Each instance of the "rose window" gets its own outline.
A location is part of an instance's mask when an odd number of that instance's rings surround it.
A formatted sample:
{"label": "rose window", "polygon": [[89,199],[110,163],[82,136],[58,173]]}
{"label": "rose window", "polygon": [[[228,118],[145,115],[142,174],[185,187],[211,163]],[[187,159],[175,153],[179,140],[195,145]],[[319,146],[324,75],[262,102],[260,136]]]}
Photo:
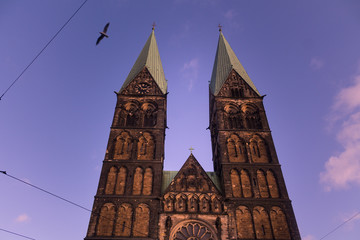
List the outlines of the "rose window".
{"label": "rose window", "polygon": [[215,239],[211,231],[205,226],[199,223],[195,223],[191,222],[183,225],[178,228],[173,235],[172,239],[175,240],[215,240]]}

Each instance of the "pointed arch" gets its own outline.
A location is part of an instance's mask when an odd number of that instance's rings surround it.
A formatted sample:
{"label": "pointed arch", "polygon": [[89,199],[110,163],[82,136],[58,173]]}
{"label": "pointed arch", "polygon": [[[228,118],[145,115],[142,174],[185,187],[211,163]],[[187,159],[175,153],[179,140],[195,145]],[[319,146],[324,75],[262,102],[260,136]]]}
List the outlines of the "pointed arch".
{"label": "pointed arch", "polygon": [[152,127],[156,125],[157,121],[157,107],[155,103],[151,103],[147,102],[149,103],[144,103],[141,107],[143,114],[143,126],[146,127]]}
{"label": "pointed arch", "polygon": [[257,170],[257,179],[260,195],[261,198],[269,198],[269,193],[268,186],[266,180],[265,173],[261,170]]}
{"label": "pointed arch", "polygon": [[271,230],[269,218],[268,214],[264,208],[265,207],[257,206],[253,208],[253,216],[255,228],[256,238],[259,239],[273,239],[272,233]]}
{"label": "pointed arch", "polygon": [[252,190],[251,183],[249,175],[247,171],[242,169],[240,175],[242,187],[243,195],[245,198],[249,198],[253,196]]}
{"label": "pointed arch", "polygon": [[114,194],[114,191],[116,182],[117,168],[113,166],[114,167],[111,167],[108,173],[106,183],[105,190],[105,194]]}
{"label": "pointed arch", "polygon": [[201,196],[200,194],[199,200],[199,204],[200,212],[206,213],[209,212],[210,208],[209,210],[209,203],[210,199],[208,195],[204,194],[202,194]]}
{"label": "pointed arch", "polygon": [[236,221],[237,233],[239,239],[244,239],[253,238],[255,237],[254,232],[254,228],[252,220],[251,212],[249,211],[248,207],[244,206],[238,206],[235,213],[236,217]]}
{"label": "pointed arch", "polygon": [[123,203],[119,208],[117,214],[117,218],[116,222],[114,235],[117,236],[129,237],[131,233],[132,225],[132,220],[133,210],[131,205],[127,203]]}
{"label": "pointed arch", "polygon": [[290,240],[291,238],[285,213],[284,213],[280,207],[274,206],[273,208],[272,206],[270,213],[270,217],[272,225],[274,235],[275,239],[288,239]]}
{"label": "pointed arch", "polygon": [[230,162],[247,162],[247,156],[246,149],[244,141],[234,134],[232,134],[227,140],[227,147],[229,159]]}
{"label": "pointed arch", "polygon": [[139,167],[138,166],[135,170],[133,182],[133,195],[140,195],[142,191],[143,179],[143,169]]}
{"label": "pointed arch", "polygon": [[267,179],[268,185],[270,192],[271,197],[274,198],[279,198],[280,196],[279,190],[276,178],[274,173],[270,170],[268,170],[267,173]]}
{"label": "pointed arch", "polygon": [[114,141],[113,154],[113,159],[118,160],[123,160],[128,159],[131,157],[132,147],[132,139],[128,132],[126,132],[124,131],[116,137]]}
{"label": "pointed arch", "polygon": [[260,135],[255,134],[250,140],[250,146],[252,158],[253,162],[258,163],[269,163],[270,161],[268,150],[267,146],[264,139],[259,136]]}
{"label": "pointed arch", "polygon": [[191,194],[189,195],[188,196],[188,208],[187,208],[189,212],[197,212],[198,210],[198,196],[195,194]]}
{"label": "pointed arch", "polygon": [[245,104],[241,106],[241,109],[243,113],[245,121],[245,125],[247,129],[262,129],[262,125],[258,107],[252,104]]}
{"label": "pointed arch", "polygon": [[137,158],[140,160],[153,160],[155,151],[155,144],[153,136],[149,133],[148,132],[144,132],[140,137],[138,142],[137,153]]}
{"label": "pointed arch", "polygon": [[120,167],[119,171],[117,175],[117,179],[116,183],[115,194],[119,195],[123,195],[125,191],[126,183],[127,173],[127,169],[124,167]]}
{"label": "pointed arch", "polygon": [[236,169],[232,169],[230,175],[231,181],[232,193],[233,197],[241,198],[242,197],[242,193],[241,188],[240,179],[238,171]]}
{"label": "pointed arch", "polygon": [[164,211],[167,212],[172,212],[174,209],[174,196],[172,194],[168,193],[164,196],[163,206],[164,204]]}
{"label": "pointed arch", "polygon": [[150,214],[150,210],[147,204],[142,203],[138,205],[138,206],[135,210],[135,218],[133,230],[133,236],[138,237],[147,237],[149,234],[149,228]]}
{"label": "pointed arch", "polygon": [[142,194],[148,196],[149,194],[150,196],[152,192],[153,178],[153,172],[151,168],[146,168],[145,170],[143,183],[143,187]]}
{"label": "pointed arch", "polygon": [[186,206],[187,198],[185,194],[184,194],[181,193],[176,195],[175,206],[175,210],[178,212],[182,212],[186,211]]}
{"label": "pointed arch", "polygon": [[222,212],[222,205],[220,200],[218,196],[214,195],[211,198],[211,206],[212,212],[217,213],[218,213]]}
{"label": "pointed arch", "polygon": [[114,222],[115,212],[115,205],[111,203],[105,203],[102,207],[100,211],[99,221],[98,221],[96,233],[97,236],[111,236],[113,231]]}

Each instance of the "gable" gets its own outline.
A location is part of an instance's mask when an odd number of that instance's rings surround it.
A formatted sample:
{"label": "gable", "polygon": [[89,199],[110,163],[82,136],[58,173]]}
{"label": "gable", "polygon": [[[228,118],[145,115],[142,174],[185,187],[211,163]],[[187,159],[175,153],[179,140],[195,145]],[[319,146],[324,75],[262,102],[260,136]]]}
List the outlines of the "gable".
{"label": "gable", "polygon": [[[170,178],[175,175],[175,176],[171,181],[168,186],[163,186],[164,191],[163,192],[164,195],[168,192],[186,192],[209,193],[213,193],[220,194],[219,187],[219,182],[215,173],[206,173],[199,163],[192,154],[191,154],[180,170],[177,172],[172,171],[164,174],[165,179],[168,184]],[[218,185],[217,187],[214,182],[211,178],[213,178]],[[162,183],[165,185],[165,181]]]}
{"label": "gable", "polygon": [[227,78],[222,86],[219,91],[218,96],[225,97],[237,98],[256,97],[260,97],[260,96],[237,72],[233,69],[229,74]]}
{"label": "gable", "polygon": [[119,94],[128,95],[141,95],[139,96],[146,95],[163,95],[163,94],[156,82],[148,70],[145,66],[134,78],[131,82],[129,82],[127,86],[123,88],[119,91]]}

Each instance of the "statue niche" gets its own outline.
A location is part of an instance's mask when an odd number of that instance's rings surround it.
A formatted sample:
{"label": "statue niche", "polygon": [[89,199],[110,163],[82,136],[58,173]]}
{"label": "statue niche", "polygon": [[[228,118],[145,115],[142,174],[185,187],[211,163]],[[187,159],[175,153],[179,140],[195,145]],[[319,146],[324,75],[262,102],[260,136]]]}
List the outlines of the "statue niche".
{"label": "statue niche", "polygon": [[154,156],[155,148],[155,144],[153,138],[150,134],[146,132],[142,134],[142,135],[139,139],[137,149],[137,159],[140,160],[153,160]]}
{"label": "statue niche", "polygon": [[123,132],[118,136],[117,136],[114,142],[114,147],[113,159],[116,160],[125,160],[130,158],[131,157],[132,147],[132,140],[130,136],[127,132]]}
{"label": "statue niche", "polygon": [[247,157],[246,148],[244,142],[237,136],[233,134],[233,135],[230,136],[227,141],[227,147],[229,159],[230,162],[247,162]]}
{"label": "statue niche", "polygon": [[155,105],[150,103],[145,103],[141,106],[143,113],[143,126],[146,127],[152,127],[156,125],[157,121],[157,109]]}

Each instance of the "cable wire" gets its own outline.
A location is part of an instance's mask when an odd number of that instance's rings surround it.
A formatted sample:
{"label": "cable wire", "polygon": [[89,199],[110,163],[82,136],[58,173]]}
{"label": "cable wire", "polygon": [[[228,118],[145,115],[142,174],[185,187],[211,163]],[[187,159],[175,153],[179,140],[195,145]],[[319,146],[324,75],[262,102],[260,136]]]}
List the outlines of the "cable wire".
{"label": "cable wire", "polygon": [[22,237],[28,239],[33,240],[37,240],[35,239],[30,237],[20,234],[10,231],[0,228],[0,230],[8,233]]}
{"label": "cable wire", "polygon": [[320,240],[324,239],[331,234],[337,230],[350,221],[359,215],[360,215],[360,212],[357,212],[357,213],[348,219],[346,220],[342,223],[329,232],[325,235],[318,240]]}
{"label": "cable wire", "polygon": [[41,50],[34,58],[25,68],[20,74],[11,84],[4,92],[0,97],[0,101],[1,101],[3,97],[9,90],[20,78],[27,70],[36,60],[50,44],[65,27],[78,12],[85,4],[88,0],[85,0],[80,6],[73,14],[65,23],[50,40]]}
{"label": "cable wire", "polygon": [[[114,221],[114,219],[109,218],[100,214],[100,212],[98,213],[80,205],[64,198],[59,196],[44,189],[36,186],[18,178],[9,174],[5,171],[0,171],[0,173],[2,173],[7,176],[23,183],[39,190],[48,194],[64,201],[82,209],[87,211],[104,219],[111,220],[109,221]],[[125,227],[131,230],[140,234],[142,235],[140,236],[146,236],[146,234],[131,228],[131,226],[124,225],[124,227]]]}

